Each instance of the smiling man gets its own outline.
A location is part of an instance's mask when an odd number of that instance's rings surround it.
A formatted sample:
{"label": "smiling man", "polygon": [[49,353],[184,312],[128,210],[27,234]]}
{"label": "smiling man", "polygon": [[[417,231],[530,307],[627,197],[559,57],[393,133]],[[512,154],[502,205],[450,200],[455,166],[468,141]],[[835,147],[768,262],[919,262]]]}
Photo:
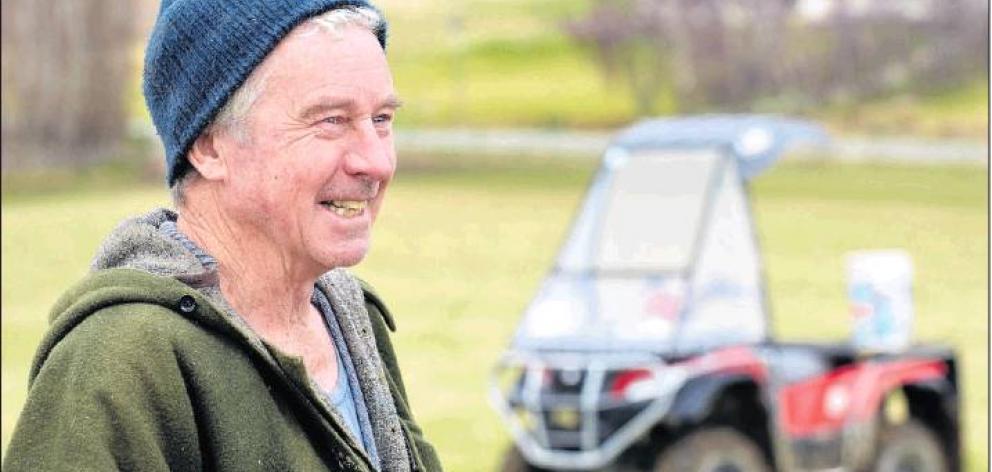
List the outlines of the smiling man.
{"label": "smiling man", "polygon": [[151,115],[165,146],[166,166],[176,210],[160,209],[122,223],[99,248],[90,275],[60,298],[33,366],[29,396],[6,455],[4,470],[275,470],[408,471],[441,469],[436,454],[413,419],[388,334],[395,324],[372,289],[342,269],[360,262],[369,248],[370,232],[397,164],[390,126],[399,104],[384,53],[387,26],[378,11],[363,1],[301,0],[165,0],[146,52],[144,91]]}

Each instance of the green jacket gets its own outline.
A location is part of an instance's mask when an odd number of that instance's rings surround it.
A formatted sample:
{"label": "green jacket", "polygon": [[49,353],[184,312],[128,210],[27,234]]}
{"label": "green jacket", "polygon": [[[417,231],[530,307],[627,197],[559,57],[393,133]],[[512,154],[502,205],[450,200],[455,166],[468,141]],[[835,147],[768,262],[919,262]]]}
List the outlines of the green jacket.
{"label": "green jacket", "polygon": [[[162,275],[121,263],[119,268],[98,269],[62,297],[53,310],[51,328],[42,341],[31,370],[29,395],[4,459],[5,471],[114,470],[229,470],[370,471],[374,468],[307,376],[302,359],[284,354],[260,339],[203,288],[212,285],[210,273]],[[440,471],[440,461],[413,418],[389,336],[394,321],[380,300],[366,285],[350,287],[365,303],[359,331],[371,327],[370,341],[382,362],[377,375],[384,377],[391,403],[391,427],[405,450],[403,467],[384,466],[384,470]],[[340,302],[351,276],[338,275],[317,284],[329,299]]]}

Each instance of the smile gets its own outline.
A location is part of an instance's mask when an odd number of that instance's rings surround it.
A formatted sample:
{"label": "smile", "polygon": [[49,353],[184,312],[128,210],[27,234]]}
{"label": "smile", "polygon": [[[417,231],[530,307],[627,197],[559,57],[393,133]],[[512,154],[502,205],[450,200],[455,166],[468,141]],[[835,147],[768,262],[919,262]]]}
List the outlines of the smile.
{"label": "smile", "polygon": [[329,200],[327,201],[320,202],[320,204],[335,214],[344,218],[351,218],[359,216],[363,214],[367,206],[368,201],[348,200]]}

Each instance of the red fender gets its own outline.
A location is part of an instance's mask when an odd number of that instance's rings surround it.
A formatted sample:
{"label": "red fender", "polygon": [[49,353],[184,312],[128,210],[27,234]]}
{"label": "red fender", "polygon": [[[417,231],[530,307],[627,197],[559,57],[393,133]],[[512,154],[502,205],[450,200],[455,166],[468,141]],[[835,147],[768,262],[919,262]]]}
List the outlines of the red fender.
{"label": "red fender", "polygon": [[783,417],[783,428],[789,436],[807,436],[835,432],[848,423],[868,420],[875,416],[885,395],[893,389],[904,385],[945,377],[948,368],[944,362],[936,360],[897,360],[893,361],[869,361],[841,367],[824,375],[784,387],[779,391],[779,401]]}

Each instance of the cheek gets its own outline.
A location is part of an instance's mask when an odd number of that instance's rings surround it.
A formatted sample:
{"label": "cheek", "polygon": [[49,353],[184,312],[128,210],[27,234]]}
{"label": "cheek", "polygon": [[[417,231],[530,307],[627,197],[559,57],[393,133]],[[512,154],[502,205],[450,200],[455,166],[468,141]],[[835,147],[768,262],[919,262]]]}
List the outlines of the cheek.
{"label": "cheek", "polygon": [[285,174],[284,170],[270,165],[262,159],[246,158],[240,164],[232,175],[231,183],[233,188],[234,205],[261,214],[263,218],[267,215],[277,218],[287,210],[285,204],[290,198],[287,192],[293,191],[292,178]]}
{"label": "cheek", "polygon": [[267,183],[266,208],[272,214],[274,218],[281,219],[289,218],[294,209],[310,209],[310,204],[313,200],[311,175],[305,172],[292,172],[288,169],[282,168],[276,168],[268,175],[264,177]]}

